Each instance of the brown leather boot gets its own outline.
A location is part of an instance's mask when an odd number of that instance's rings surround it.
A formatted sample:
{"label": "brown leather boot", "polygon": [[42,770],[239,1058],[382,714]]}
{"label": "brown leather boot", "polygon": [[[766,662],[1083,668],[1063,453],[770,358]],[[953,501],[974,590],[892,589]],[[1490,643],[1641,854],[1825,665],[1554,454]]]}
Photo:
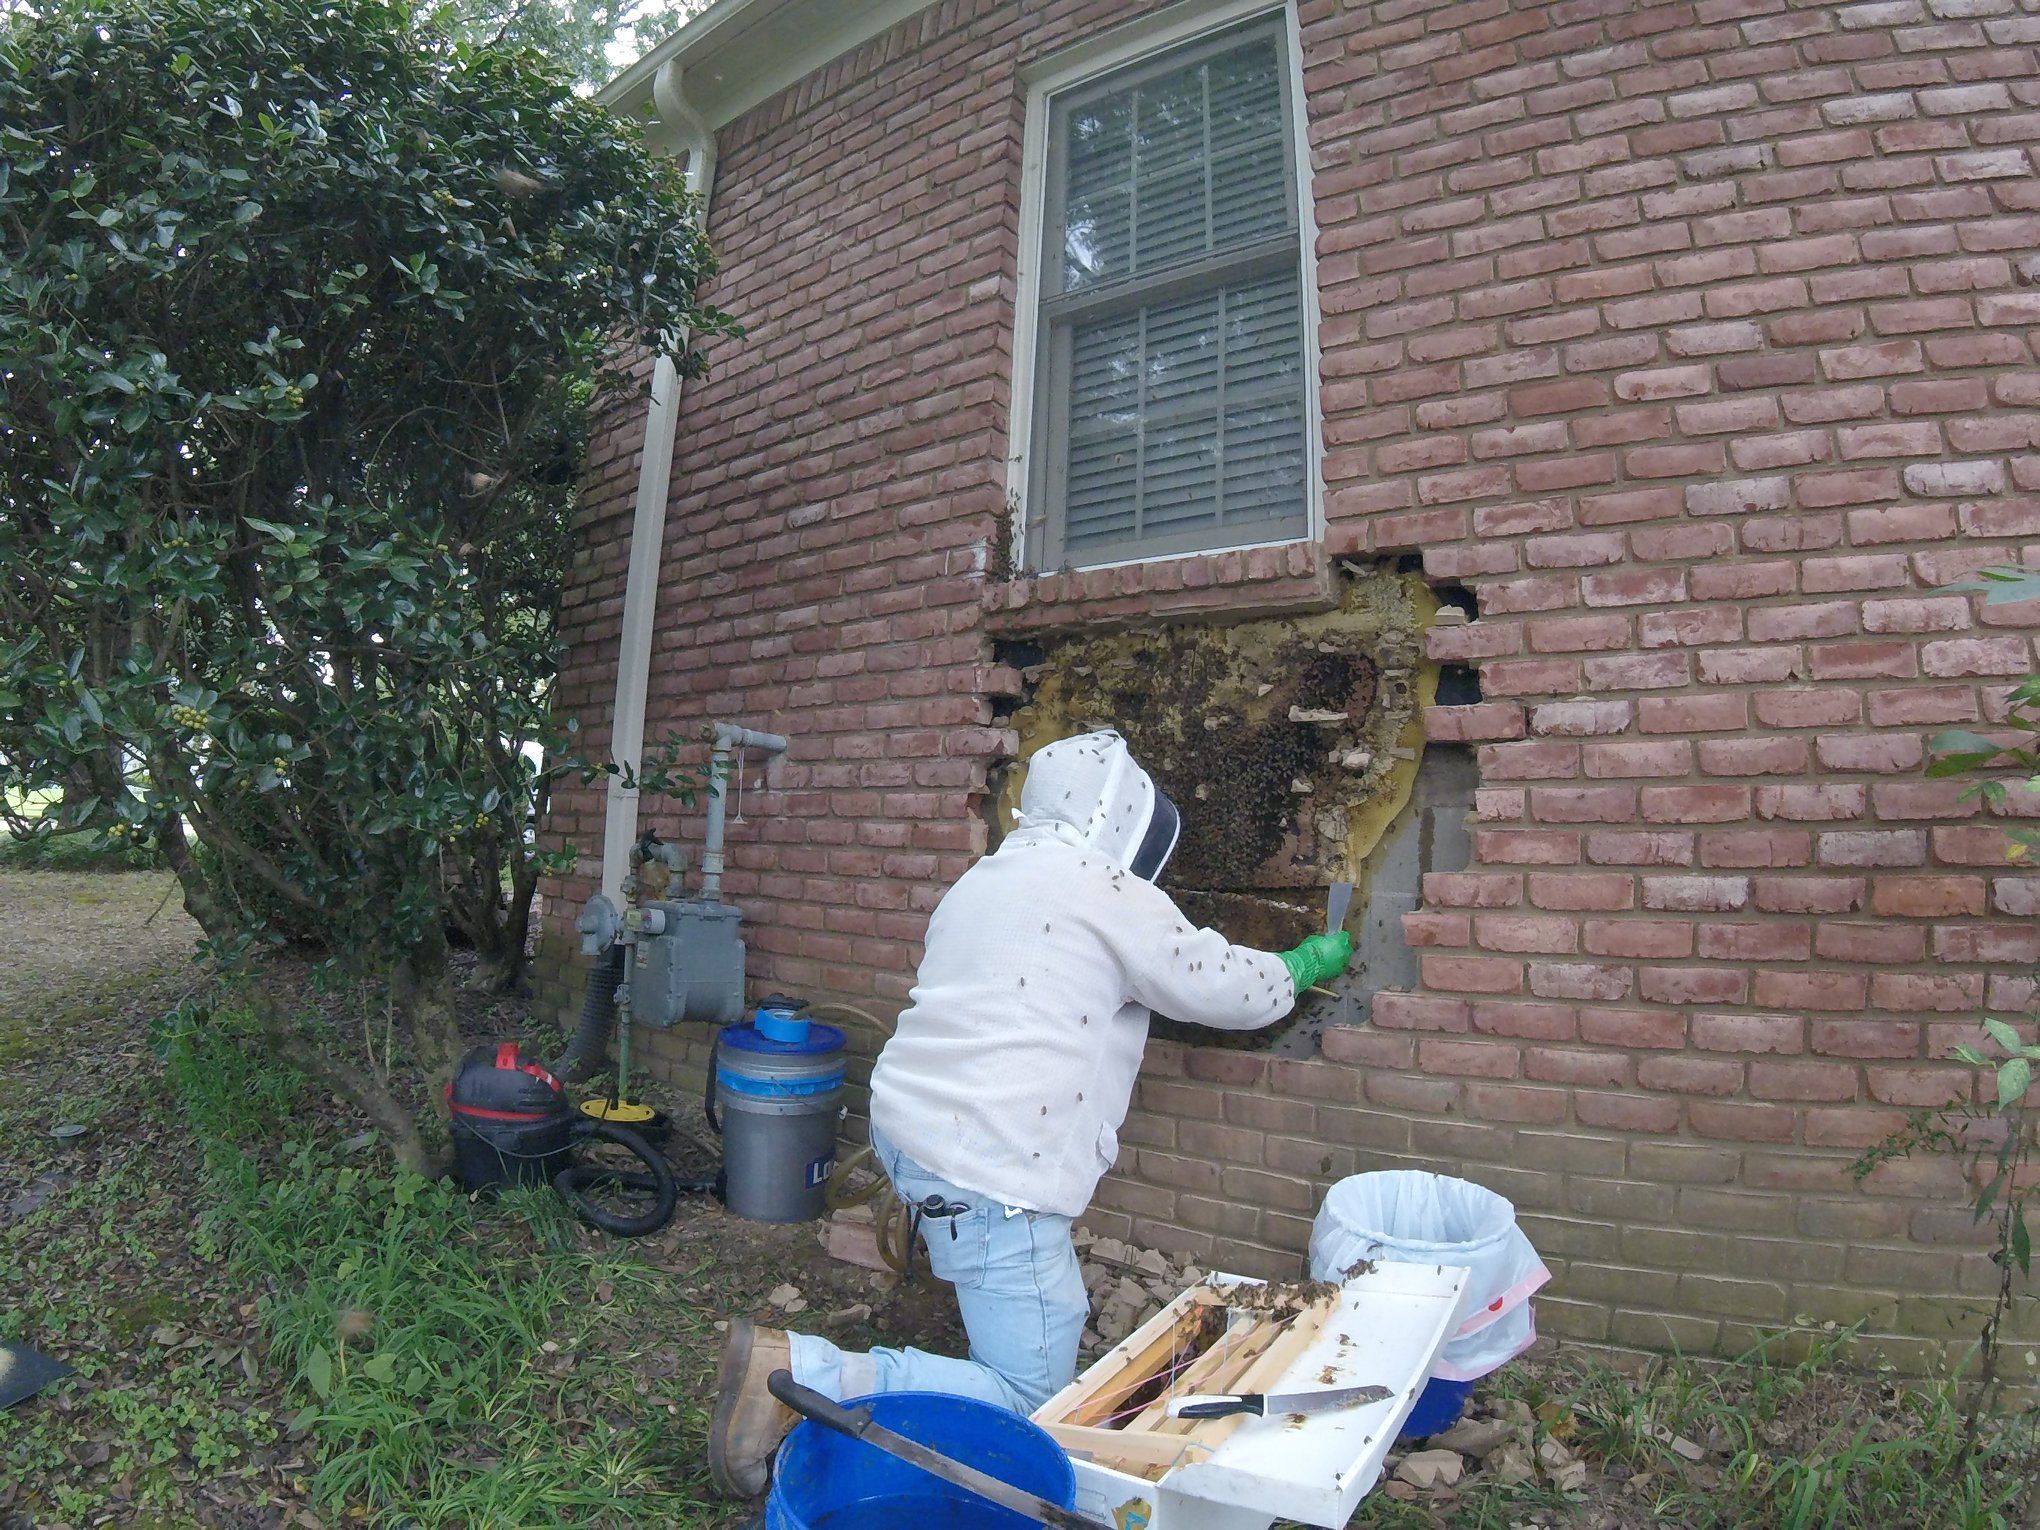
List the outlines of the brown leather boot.
{"label": "brown leather boot", "polygon": [[717,1490],[734,1499],[754,1499],[766,1490],[774,1451],[799,1418],[769,1393],[766,1380],[774,1370],[790,1368],[791,1350],[788,1336],[780,1330],[761,1328],[745,1317],[731,1321],[718,1373],[717,1396],[709,1443],[709,1470]]}

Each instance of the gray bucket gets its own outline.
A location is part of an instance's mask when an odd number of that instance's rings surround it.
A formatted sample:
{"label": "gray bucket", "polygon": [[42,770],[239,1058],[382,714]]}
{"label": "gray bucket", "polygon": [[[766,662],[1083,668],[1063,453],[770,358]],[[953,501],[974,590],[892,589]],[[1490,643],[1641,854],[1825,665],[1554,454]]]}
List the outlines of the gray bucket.
{"label": "gray bucket", "polygon": [[775,1040],[751,1024],[725,1029],[716,1051],[716,1091],[722,1123],[726,1200],[731,1211],[749,1219],[778,1224],[811,1220],[823,1215],[825,1188],[833,1167],[843,1097],[844,1033],[821,1024],[803,1024],[800,1040]]}

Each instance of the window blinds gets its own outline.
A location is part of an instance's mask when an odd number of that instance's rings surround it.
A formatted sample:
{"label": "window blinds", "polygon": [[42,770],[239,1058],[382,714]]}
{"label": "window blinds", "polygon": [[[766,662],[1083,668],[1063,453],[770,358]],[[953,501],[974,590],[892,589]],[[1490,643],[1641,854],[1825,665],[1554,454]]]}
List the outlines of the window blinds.
{"label": "window blinds", "polygon": [[1060,539],[1066,557],[1093,560],[1299,536],[1307,530],[1302,311],[1278,32],[1265,29],[1088,99],[1062,116],[1061,296],[1051,317],[1064,332],[1066,397],[1055,401],[1061,452]]}

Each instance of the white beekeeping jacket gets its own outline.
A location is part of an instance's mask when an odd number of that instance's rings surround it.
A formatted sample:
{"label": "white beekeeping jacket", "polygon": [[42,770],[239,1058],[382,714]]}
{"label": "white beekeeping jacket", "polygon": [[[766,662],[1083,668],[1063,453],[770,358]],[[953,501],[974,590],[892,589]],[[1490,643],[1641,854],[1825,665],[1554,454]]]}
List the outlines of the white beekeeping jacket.
{"label": "white beekeeping jacket", "polygon": [[1117,734],[1095,733],[1049,745],[1032,758],[1015,831],[953,885],[932,914],[915,988],[872,1073],[872,1127],[910,1158],[951,1183],[1013,1206],[1074,1217],[1086,1208],[1099,1178],[1111,1167],[1154,1009],[1178,1021],[1231,1029],[1258,1029],[1290,1012],[1296,997],[1290,975],[1278,956],[1231,944],[1215,930],[1196,928],[1159,888],[1127,868],[1158,869],[1154,846],[1174,833],[1173,812]]}

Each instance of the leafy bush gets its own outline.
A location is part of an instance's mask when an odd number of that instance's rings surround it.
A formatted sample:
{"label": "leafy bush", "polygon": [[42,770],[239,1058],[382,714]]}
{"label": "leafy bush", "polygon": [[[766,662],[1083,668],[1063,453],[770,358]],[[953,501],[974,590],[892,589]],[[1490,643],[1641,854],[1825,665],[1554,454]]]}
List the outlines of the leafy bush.
{"label": "leafy bush", "polygon": [[[55,0],[0,24],[0,568],[0,798],[59,797],[64,826],[159,844],[217,955],[235,959],[301,925],[316,929],[354,979],[381,983],[413,1025],[415,1057],[442,1074],[459,1050],[447,1000],[444,928],[450,918],[502,969],[516,970],[536,879],[549,864],[526,837],[569,743],[550,723],[559,582],[574,547],[572,515],[590,411],[627,384],[615,347],[669,353],[697,372],[689,337],[728,328],[694,296],[714,265],[674,161],[647,150],[636,128],[579,97],[563,71],[506,41],[462,42],[445,14],[394,0]],[[351,1067],[323,1080],[372,1110],[414,1168],[430,1156],[374,1071]],[[323,1043],[278,1022],[268,1040],[314,1068]],[[207,851],[201,861],[170,828],[183,820]]]}

